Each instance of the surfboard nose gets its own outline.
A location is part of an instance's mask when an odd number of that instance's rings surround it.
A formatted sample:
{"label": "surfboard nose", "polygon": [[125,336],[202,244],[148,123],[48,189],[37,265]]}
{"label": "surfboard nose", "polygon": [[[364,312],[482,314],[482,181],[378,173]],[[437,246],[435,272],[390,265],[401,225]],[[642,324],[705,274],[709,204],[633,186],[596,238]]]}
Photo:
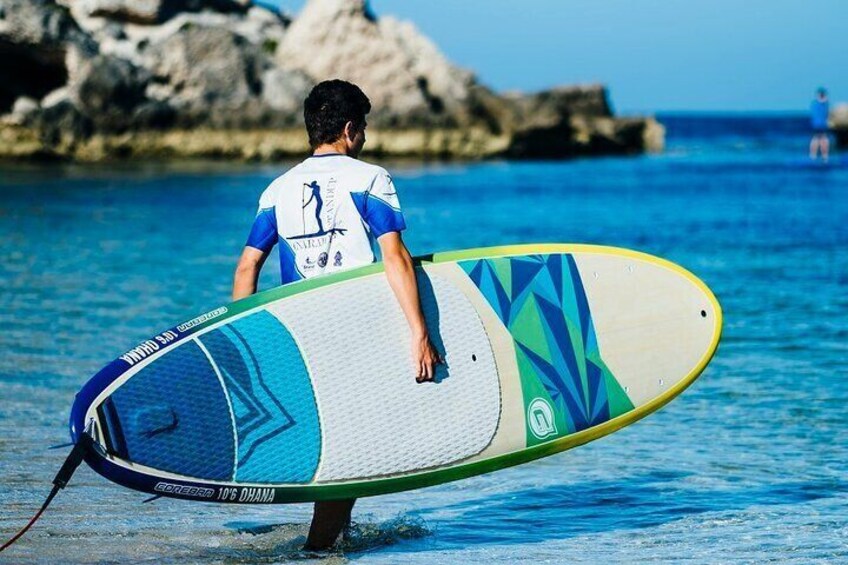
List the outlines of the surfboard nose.
{"label": "surfboard nose", "polygon": [[719,302],[709,288],[692,273],[673,263],[635,252],[625,259],[608,255],[586,253],[575,256],[592,310],[599,348],[605,363],[614,374],[635,407],[641,406],[672,390],[685,388],[698,376],[714,354],[720,338],[722,323],[722,311]]}
{"label": "surfboard nose", "polygon": [[[311,480],[317,470],[321,442],[317,408],[305,364],[297,345],[288,330],[275,318],[266,312],[259,312],[211,330],[161,353],[118,380],[108,367],[103,374],[104,385],[97,376],[78,398],[72,411],[72,435],[76,441],[84,414],[96,413],[95,438],[115,463],[147,467],[153,470],[192,479],[262,483],[303,483]],[[86,404],[88,398],[98,398],[95,405]]]}
{"label": "surfboard nose", "polygon": [[148,364],[120,386],[96,408],[107,452],[127,461],[176,474],[212,480],[230,480],[233,473],[235,447],[228,403],[215,372],[197,342],[188,342]]}

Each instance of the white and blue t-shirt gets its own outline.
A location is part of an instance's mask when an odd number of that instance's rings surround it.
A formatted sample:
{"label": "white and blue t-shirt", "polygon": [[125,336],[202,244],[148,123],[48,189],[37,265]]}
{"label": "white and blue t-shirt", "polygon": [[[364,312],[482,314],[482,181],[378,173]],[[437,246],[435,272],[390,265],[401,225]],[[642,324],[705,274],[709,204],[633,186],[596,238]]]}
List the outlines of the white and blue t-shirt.
{"label": "white and blue t-shirt", "polygon": [[372,263],[375,259],[373,244],[381,235],[406,229],[393,181],[385,169],[341,154],[325,154],[308,158],[272,182],[260,198],[259,209],[246,245],[267,252],[278,242],[282,284]]}

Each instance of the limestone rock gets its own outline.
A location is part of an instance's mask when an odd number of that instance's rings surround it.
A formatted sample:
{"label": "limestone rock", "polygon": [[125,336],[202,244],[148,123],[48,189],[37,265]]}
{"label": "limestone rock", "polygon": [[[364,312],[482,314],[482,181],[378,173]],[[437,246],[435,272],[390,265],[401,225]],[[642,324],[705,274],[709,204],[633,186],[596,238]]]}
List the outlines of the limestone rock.
{"label": "limestone rock", "polygon": [[71,102],[71,96],[69,88],[65,87],[61,87],[49,93],[42,99],[41,104],[42,109],[50,109]]}
{"label": "limestone rock", "polygon": [[0,90],[0,113],[7,112],[18,97],[27,96],[37,99],[66,83],[68,76],[65,60],[69,49],[76,49],[89,56],[97,52],[97,44],[79,28],[67,9],[50,0],[0,0]]}
{"label": "limestone rock", "polygon": [[151,77],[148,72],[123,59],[108,55],[99,55],[85,62],[71,86],[71,97],[75,105],[94,125],[99,131],[114,132],[126,130],[133,125],[133,112],[146,101],[145,92]]}
{"label": "limestone rock", "polygon": [[0,41],[9,44],[35,47],[60,49],[66,41],[81,44],[90,43],[90,39],[84,34],[71,16],[67,8],[58,4],[53,0],[0,0]]}
{"label": "limestone rock", "polygon": [[25,116],[38,110],[40,106],[37,100],[25,96],[17,99],[12,109],[13,114],[21,116]]}
{"label": "limestone rock", "polygon": [[505,154],[515,158],[533,157],[560,158],[578,155],[618,154],[661,149],[665,131],[656,121],[639,118],[613,118],[606,89],[601,85],[584,86],[560,87],[532,94],[510,94],[505,97],[508,111],[502,122],[512,133],[512,140]]}
{"label": "limestone rock", "polygon": [[448,63],[437,49],[410,24],[387,18],[378,20],[370,11],[365,0],[310,0],[289,28],[277,53],[277,61],[282,67],[304,71],[314,82],[332,78],[340,78],[358,84],[371,99],[374,109],[371,122],[395,125],[412,124],[457,123],[461,118],[460,108],[473,82],[473,75]]}
{"label": "limestone rock", "polygon": [[76,142],[89,136],[92,131],[92,124],[79,110],[74,103],[69,88],[63,87],[53,91],[43,98],[41,102],[41,111],[34,114],[32,121],[29,125],[39,132],[44,143],[49,146],[72,145]]}
{"label": "limestone rock", "polygon": [[178,116],[176,111],[168,102],[159,100],[146,100],[134,108],[131,121],[134,128],[140,131],[149,130],[165,130],[173,126],[176,121]]}
{"label": "limestone rock", "polygon": [[206,10],[225,12],[245,12],[251,5],[250,0],[67,0],[74,4],[78,11],[90,17],[106,18],[111,20],[148,25],[161,23],[182,12]]}
{"label": "limestone rock", "polygon": [[473,73],[459,68],[450,63],[431,40],[419,32],[413,24],[390,17],[379,20],[380,28],[388,43],[397,45],[409,65],[409,70],[426,101],[429,110],[434,113],[444,111],[455,116],[461,124],[468,118],[466,105],[470,95],[470,90],[475,83],[475,79]]}
{"label": "limestone rock", "polygon": [[165,4],[165,0],[80,0],[85,12],[92,17],[102,17],[114,20],[133,22],[145,24],[153,24],[158,23]]}
{"label": "limestone rock", "polygon": [[599,85],[559,88],[539,93],[500,95],[485,87],[469,72],[454,66],[414,25],[388,17],[377,19],[364,0],[310,0],[294,23],[285,15],[247,0],[0,0],[0,157],[28,155],[98,160],[112,157],[153,156],[198,157],[215,155],[239,159],[272,159],[301,154],[307,149],[302,124],[302,101],[316,81],[339,77],[359,84],[372,101],[368,149],[372,155],[478,158],[501,156],[531,158],[634,152],[661,148],[664,130],[655,120],[613,118],[605,89]]}
{"label": "limestone rock", "polygon": [[303,103],[313,85],[312,81],[303,73],[274,67],[264,72],[262,79],[262,99],[267,106],[274,110],[294,117],[293,122],[298,123],[302,122],[301,116]]}
{"label": "limestone rock", "polygon": [[601,85],[561,87],[532,94],[510,93],[505,95],[511,115],[511,125],[516,128],[549,127],[565,124],[573,115],[580,115],[598,117],[610,117],[611,113],[605,88]]}
{"label": "limestone rock", "polygon": [[262,45],[263,49],[269,56],[273,56],[285,37],[286,29],[292,21],[285,14],[267,8],[263,6],[253,6],[247,11],[246,17],[238,19],[233,27],[234,31],[252,43]]}
{"label": "limestone rock", "polygon": [[152,92],[153,98],[167,99],[179,114],[181,123],[188,124],[204,123],[213,126],[247,126],[261,119],[263,109],[258,103],[262,90],[261,77],[267,66],[267,61],[262,55],[260,47],[251,44],[234,32],[224,29],[187,25],[163,42],[151,46],[146,55],[146,65],[161,88]]}
{"label": "limestone rock", "polygon": [[831,126],[835,137],[837,146],[844,148],[848,148],[848,103],[843,103],[835,106],[830,115],[829,120]]}
{"label": "limestone rock", "polygon": [[38,101],[30,97],[22,96],[15,101],[9,115],[4,117],[4,124],[19,126],[24,125],[31,121],[40,109],[40,105]]}
{"label": "limestone rock", "polygon": [[653,117],[642,118],[644,125],[642,135],[642,144],[641,149],[646,152],[653,153],[658,153],[663,151],[665,147],[665,140],[666,130],[664,126]]}

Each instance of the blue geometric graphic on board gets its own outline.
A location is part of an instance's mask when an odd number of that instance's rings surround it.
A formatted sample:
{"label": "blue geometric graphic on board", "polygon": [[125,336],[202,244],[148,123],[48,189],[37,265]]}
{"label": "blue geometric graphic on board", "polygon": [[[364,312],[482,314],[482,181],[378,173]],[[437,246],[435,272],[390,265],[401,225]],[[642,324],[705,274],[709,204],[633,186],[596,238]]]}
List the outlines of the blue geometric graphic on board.
{"label": "blue geometric graphic on board", "polygon": [[199,337],[218,367],[227,388],[235,420],[238,440],[238,463],[234,480],[238,482],[279,483],[305,483],[311,481],[317,469],[321,446],[318,414],[310,379],[301,354],[291,335],[277,319],[267,312],[262,311],[236,321]]}
{"label": "blue geometric graphic on board", "polygon": [[[459,262],[462,267],[512,335],[526,404],[541,396],[551,400],[555,413],[557,437],[592,427],[633,409],[630,399],[602,359],[586,294],[575,259],[569,254],[548,254],[493,258]],[[555,437],[533,437],[528,434],[528,445],[548,440]]]}

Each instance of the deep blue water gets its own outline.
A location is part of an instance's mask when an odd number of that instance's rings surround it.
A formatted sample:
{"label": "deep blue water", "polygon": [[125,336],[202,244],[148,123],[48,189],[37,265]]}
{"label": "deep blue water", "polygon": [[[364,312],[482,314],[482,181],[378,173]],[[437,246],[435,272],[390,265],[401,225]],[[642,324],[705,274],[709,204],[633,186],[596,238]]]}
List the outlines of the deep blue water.
{"label": "deep blue water", "polygon": [[[725,336],[715,359],[697,383],[662,411],[605,439],[534,463],[438,487],[361,500],[355,511],[355,538],[331,562],[401,563],[511,562],[522,560],[561,563],[661,561],[717,562],[848,562],[848,163],[835,158],[828,167],[806,162],[806,126],[801,117],[664,116],[669,129],[668,151],[658,155],[563,162],[444,164],[390,163],[408,218],[407,242],[414,253],[533,241],[586,242],[630,247],[666,257],[694,271],[717,293],[725,312]],[[233,268],[263,187],[286,166],[199,164],[190,166],[2,167],[0,176],[0,539],[9,536],[40,504],[66,451],[44,449],[67,440],[66,419],[75,391],[103,364],[144,338],[228,300]],[[306,533],[310,509],[307,505],[267,507],[205,505],[165,499],[142,506],[143,495],[112,485],[83,466],[33,531],[6,555],[14,562],[282,562],[306,557],[297,550]],[[268,261],[263,286],[275,285],[274,261]]]}

